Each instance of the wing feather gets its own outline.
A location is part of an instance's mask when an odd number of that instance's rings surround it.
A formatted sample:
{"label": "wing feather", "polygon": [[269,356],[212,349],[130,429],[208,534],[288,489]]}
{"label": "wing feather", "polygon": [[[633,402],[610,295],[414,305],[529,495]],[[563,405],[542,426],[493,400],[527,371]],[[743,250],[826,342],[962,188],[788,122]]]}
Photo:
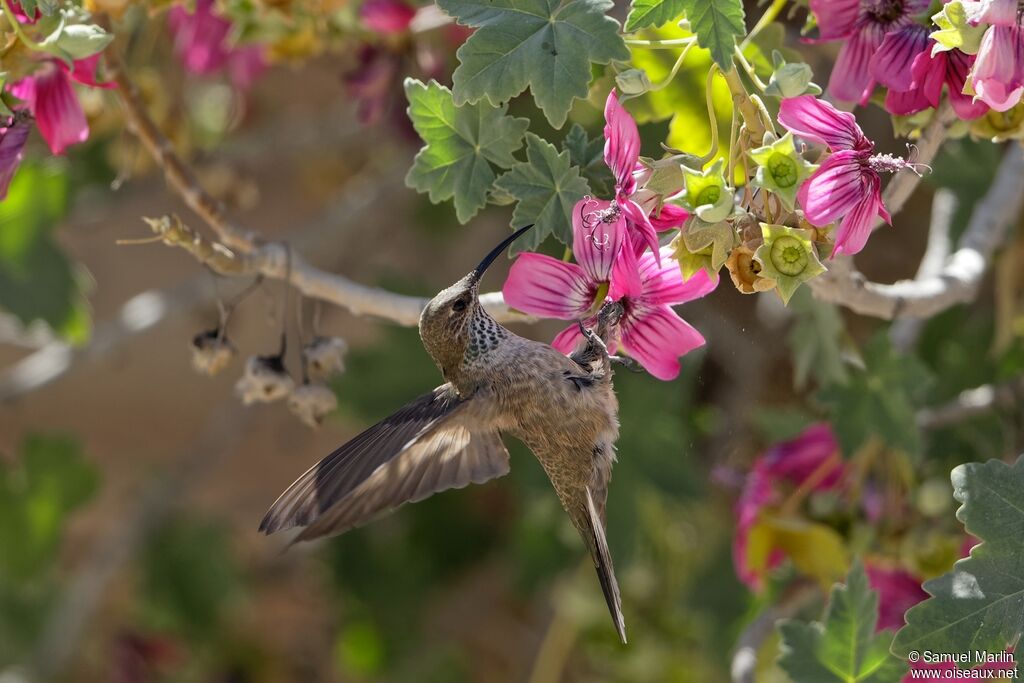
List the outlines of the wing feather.
{"label": "wing feather", "polygon": [[269,533],[297,526],[308,527],[297,540],[338,533],[363,523],[379,513],[407,502],[416,502],[438,491],[482,482],[508,472],[508,454],[497,431],[484,428],[479,409],[485,399],[481,396],[462,400],[449,383],[418,398],[354,438],[312,467],[284,492],[265,515],[259,530]]}

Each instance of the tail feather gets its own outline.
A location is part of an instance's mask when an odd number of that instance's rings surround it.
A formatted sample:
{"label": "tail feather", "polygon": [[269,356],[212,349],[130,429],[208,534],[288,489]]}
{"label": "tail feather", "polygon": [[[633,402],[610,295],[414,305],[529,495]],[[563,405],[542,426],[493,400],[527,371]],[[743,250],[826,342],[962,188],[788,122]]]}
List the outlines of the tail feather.
{"label": "tail feather", "polygon": [[588,530],[591,538],[586,539],[592,553],[597,573],[614,625],[622,643],[627,644],[624,619],[621,608],[621,599],[610,551],[608,547],[603,524],[597,510],[589,486],[586,490],[588,521]]}

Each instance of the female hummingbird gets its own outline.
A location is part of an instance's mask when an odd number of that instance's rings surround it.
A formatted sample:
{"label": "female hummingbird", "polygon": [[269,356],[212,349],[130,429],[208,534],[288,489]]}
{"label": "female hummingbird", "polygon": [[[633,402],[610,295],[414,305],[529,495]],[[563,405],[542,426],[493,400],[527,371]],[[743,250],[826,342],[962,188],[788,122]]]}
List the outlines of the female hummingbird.
{"label": "female hummingbird", "polygon": [[305,527],[294,542],[342,533],[408,502],[416,502],[438,492],[500,477],[509,471],[509,456],[501,436],[506,433],[524,442],[540,461],[562,504],[593,557],[600,583],[618,635],[626,643],[620,595],[605,534],[605,506],[618,433],[617,400],[613,390],[611,363],[602,338],[623,313],[618,304],[606,305],[599,316],[598,333],[585,329],[586,345],[569,357],[546,344],[519,337],[495,321],[483,308],[478,298],[480,281],[486,270],[504,249],[532,226],[516,231],[487,255],[476,268],[430,300],[419,317],[419,335],[446,382],[409,403],[335,450],[296,480],[268,510],[259,528],[267,534],[293,527]]}

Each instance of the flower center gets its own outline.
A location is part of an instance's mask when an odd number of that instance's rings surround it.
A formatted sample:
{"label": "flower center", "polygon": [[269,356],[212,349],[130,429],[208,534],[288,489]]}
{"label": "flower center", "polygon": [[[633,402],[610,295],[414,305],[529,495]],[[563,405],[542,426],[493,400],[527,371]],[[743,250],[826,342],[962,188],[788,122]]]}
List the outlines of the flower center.
{"label": "flower center", "polygon": [[705,188],[699,193],[696,199],[695,206],[711,205],[715,205],[721,197],[721,189],[717,186],[713,185]]}
{"label": "flower center", "polygon": [[794,160],[788,156],[778,152],[776,152],[768,159],[767,166],[769,172],[776,184],[781,188],[788,188],[796,185],[798,174],[796,164]]}
{"label": "flower center", "polygon": [[792,236],[785,235],[775,239],[772,245],[770,256],[773,266],[780,272],[789,276],[799,275],[806,267],[808,263],[808,256],[799,239]]}
{"label": "flower center", "polygon": [[904,0],[863,0],[862,6],[867,16],[877,23],[892,23],[904,16],[906,12],[904,5]]}

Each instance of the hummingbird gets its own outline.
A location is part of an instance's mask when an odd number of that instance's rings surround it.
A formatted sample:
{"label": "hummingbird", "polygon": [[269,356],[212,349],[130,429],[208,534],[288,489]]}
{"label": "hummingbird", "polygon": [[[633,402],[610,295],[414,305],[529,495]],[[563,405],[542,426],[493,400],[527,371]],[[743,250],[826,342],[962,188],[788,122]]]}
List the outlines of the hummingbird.
{"label": "hummingbird", "polygon": [[619,590],[606,537],[605,508],[618,431],[618,403],[612,385],[612,359],[603,340],[622,315],[622,304],[605,304],[598,315],[596,331],[579,324],[586,343],[569,357],[547,344],[520,337],[495,321],[484,309],[479,300],[480,280],[493,261],[532,225],[521,228],[495,247],[473,270],[430,300],[422,311],[418,326],[421,340],[446,382],[417,398],[347,442],[304,473],[273,504],[258,527],[267,534],[294,527],[304,527],[292,543],[343,533],[409,502],[420,501],[440,491],[481,483],[508,474],[510,457],[501,437],[504,433],[522,441],[539,460],[567,514],[590,552],[618,637],[627,642]]}

